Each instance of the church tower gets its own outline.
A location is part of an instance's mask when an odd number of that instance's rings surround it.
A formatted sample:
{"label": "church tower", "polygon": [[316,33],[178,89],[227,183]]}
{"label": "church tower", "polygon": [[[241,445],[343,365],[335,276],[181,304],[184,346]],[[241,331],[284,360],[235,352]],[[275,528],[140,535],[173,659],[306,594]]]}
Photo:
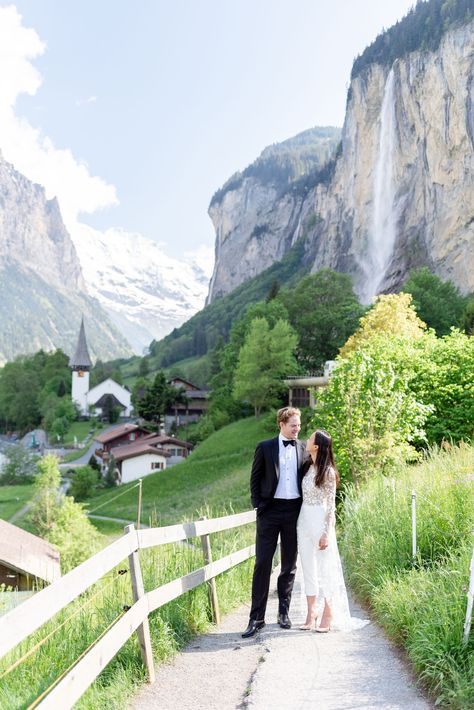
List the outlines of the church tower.
{"label": "church tower", "polygon": [[89,391],[89,371],[92,365],[87,346],[84,327],[84,321],[82,317],[77,346],[74,354],[70,359],[69,364],[72,369],[72,400],[77,404],[82,415],[88,415],[87,395]]}

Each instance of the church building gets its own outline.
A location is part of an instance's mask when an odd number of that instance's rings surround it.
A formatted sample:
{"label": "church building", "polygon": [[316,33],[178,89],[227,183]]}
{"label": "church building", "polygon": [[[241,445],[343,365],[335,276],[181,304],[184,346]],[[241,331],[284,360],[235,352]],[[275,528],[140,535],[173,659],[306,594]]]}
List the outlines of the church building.
{"label": "church building", "polygon": [[120,408],[122,417],[130,417],[132,409],[131,402],[131,393],[127,388],[120,385],[112,379],[108,378],[93,388],[89,390],[89,376],[92,365],[87,346],[83,319],[82,318],[77,345],[74,355],[70,359],[69,365],[72,369],[72,400],[78,405],[80,413],[85,416],[101,416],[103,412],[113,407]]}

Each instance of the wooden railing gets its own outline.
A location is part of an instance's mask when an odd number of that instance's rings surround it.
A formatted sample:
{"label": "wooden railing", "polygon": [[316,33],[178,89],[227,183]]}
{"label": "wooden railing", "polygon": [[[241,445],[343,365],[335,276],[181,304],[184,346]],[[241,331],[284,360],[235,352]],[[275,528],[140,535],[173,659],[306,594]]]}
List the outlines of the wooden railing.
{"label": "wooden railing", "polygon": [[[250,511],[229,516],[158,528],[136,530],[133,525],[127,526],[125,534],[110,545],[0,618],[0,658],[9,652],[128,556],[129,560],[134,603],[119,619],[50,691],[35,707],[54,710],[71,708],[135,631],[138,635],[142,657],[147,668],[149,681],[153,682],[155,677],[148,621],[149,614],[165,604],[205,582],[210,582],[210,593],[214,620],[219,621],[219,610],[214,577],[255,555],[255,545],[241,549],[215,561],[211,561],[209,534],[242,526],[255,521],[255,511]],[[205,563],[203,567],[148,592],[144,591],[140,563],[139,550],[182,541],[201,536]]]}

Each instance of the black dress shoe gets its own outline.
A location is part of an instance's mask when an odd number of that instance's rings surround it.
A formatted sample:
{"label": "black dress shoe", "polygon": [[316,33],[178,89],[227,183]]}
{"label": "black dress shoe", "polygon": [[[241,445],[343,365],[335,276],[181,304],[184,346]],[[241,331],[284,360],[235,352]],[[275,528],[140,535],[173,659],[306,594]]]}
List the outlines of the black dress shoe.
{"label": "black dress shoe", "polygon": [[242,638],[249,638],[255,635],[258,630],[262,629],[265,625],[265,621],[257,621],[250,618],[248,626],[245,631],[241,634]]}
{"label": "black dress shoe", "polygon": [[281,628],[286,629],[290,629],[292,625],[288,615],[287,613],[279,613],[277,618],[277,622],[280,626]]}

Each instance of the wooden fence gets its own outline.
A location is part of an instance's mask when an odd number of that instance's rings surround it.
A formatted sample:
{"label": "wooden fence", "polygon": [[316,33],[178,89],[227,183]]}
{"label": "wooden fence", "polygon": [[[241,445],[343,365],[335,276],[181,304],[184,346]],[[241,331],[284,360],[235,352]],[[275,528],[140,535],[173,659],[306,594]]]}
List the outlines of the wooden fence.
{"label": "wooden fence", "polygon": [[[44,710],[49,709],[54,710],[71,708],[136,630],[138,635],[142,657],[147,669],[150,683],[155,679],[148,621],[149,614],[165,604],[205,582],[209,582],[214,621],[219,620],[219,610],[214,578],[256,554],[254,544],[212,562],[209,534],[239,527],[255,521],[255,511],[244,513],[159,528],[136,530],[134,525],[127,526],[125,535],[17,607],[0,618],[0,659],[126,558],[129,558],[134,603],[98,641],[50,691],[36,706]],[[140,565],[139,550],[187,540],[196,537],[201,537],[205,563],[203,567],[148,592],[144,590]]]}

